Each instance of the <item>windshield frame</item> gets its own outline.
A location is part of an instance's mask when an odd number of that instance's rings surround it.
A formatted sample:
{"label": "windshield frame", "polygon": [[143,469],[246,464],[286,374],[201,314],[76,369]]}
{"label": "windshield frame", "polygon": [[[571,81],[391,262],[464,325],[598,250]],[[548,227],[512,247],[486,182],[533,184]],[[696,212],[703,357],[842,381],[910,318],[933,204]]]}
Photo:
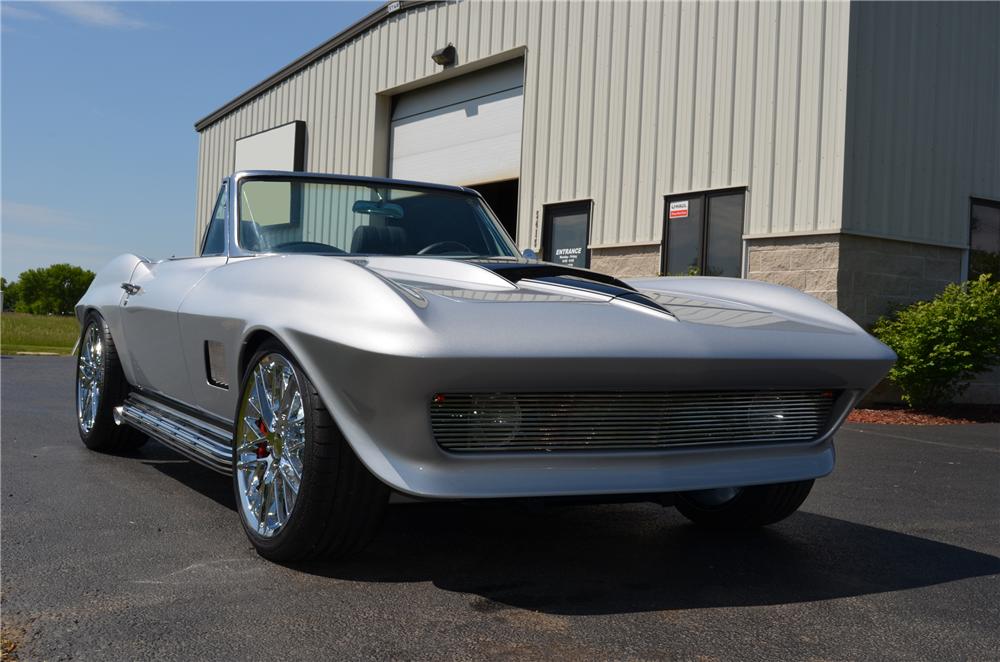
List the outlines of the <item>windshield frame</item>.
{"label": "windshield frame", "polygon": [[[231,178],[228,191],[229,199],[228,215],[229,257],[245,257],[282,254],[268,251],[254,251],[243,248],[239,243],[239,201],[243,183],[250,181],[291,181],[307,183],[359,185],[432,192],[437,191],[468,196],[476,199],[481,205],[498,241],[510,254],[501,256],[486,256],[490,259],[519,258],[520,252],[515,243],[481,195],[473,189],[464,187],[375,177],[257,170],[236,172]],[[429,255],[413,255],[408,257],[467,259],[477,256]],[[331,256],[356,259],[367,254],[339,253],[314,253]]]}

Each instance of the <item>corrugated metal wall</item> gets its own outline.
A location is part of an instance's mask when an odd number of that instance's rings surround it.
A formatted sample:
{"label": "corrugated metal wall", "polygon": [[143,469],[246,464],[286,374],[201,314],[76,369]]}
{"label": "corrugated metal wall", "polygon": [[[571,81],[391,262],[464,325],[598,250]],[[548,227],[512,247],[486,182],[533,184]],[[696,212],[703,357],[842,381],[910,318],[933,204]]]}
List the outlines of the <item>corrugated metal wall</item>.
{"label": "corrugated metal wall", "polygon": [[850,45],[847,162],[844,204],[844,228],[852,232],[965,247],[969,240],[970,194],[1000,200],[1000,4],[993,2],[859,3],[852,6]]}
{"label": "corrugated metal wall", "polygon": [[519,238],[520,245],[538,247],[543,204],[589,198],[594,200],[593,246],[606,246],[660,241],[665,194],[748,185],[747,235],[836,230],[840,221],[850,5],[838,2],[788,3],[762,2],[476,2],[464,1],[415,8],[398,14],[205,129],[201,135],[199,163],[198,236],[207,221],[218,181],[233,168],[235,139],[296,119],[307,122],[306,170],[358,174],[382,173],[385,143],[376,124],[376,95],[441,72],[428,57],[434,49],[451,42],[457,47],[459,66],[522,48],[526,59]]}

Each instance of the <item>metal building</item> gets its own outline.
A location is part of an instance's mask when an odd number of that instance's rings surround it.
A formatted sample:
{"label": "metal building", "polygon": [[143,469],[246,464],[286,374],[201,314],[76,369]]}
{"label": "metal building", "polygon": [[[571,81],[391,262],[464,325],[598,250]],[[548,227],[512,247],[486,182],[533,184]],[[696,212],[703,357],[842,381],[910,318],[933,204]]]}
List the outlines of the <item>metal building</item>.
{"label": "metal building", "polygon": [[933,295],[948,282],[962,280],[1000,246],[1000,2],[556,2],[403,0],[391,2],[199,121],[198,237],[204,228],[221,178],[235,169],[265,167],[419,179],[472,186],[482,192],[522,248],[532,248],[549,259],[583,265],[621,276],[690,273],[751,277],[789,285],[817,295],[866,324],[898,304]]}

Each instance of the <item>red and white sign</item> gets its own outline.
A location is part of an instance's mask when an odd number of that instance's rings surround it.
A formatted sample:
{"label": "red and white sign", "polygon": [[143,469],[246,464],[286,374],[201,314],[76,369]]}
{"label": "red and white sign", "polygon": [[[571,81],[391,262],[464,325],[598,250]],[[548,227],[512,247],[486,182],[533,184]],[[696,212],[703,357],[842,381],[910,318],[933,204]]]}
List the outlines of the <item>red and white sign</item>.
{"label": "red and white sign", "polygon": [[688,217],[689,202],[685,200],[683,201],[677,201],[669,203],[669,219],[680,219]]}

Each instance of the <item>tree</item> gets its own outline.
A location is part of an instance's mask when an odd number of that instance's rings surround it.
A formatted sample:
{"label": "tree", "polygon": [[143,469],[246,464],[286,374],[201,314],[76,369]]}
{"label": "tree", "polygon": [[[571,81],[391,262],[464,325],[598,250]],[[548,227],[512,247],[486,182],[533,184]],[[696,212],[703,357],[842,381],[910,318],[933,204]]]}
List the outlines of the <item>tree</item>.
{"label": "tree", "polygon": [[0,276],[0,292],[2,292],[2,309],[6,311],[14,311],[19,298],[19,292],[20,288],[17,282],[10,282]]}
{"label": "tree", "polygon": [[[87,290],[94,277],[94,272],[69,264],[55,264],[45,268],[31,269],[21,273],[17,282],[4,288],[4,306],[17,311],[38,314],[72,314],[75,305]],[[9,304],[7,300],[8,294],[11,289],[15,303]]]}

